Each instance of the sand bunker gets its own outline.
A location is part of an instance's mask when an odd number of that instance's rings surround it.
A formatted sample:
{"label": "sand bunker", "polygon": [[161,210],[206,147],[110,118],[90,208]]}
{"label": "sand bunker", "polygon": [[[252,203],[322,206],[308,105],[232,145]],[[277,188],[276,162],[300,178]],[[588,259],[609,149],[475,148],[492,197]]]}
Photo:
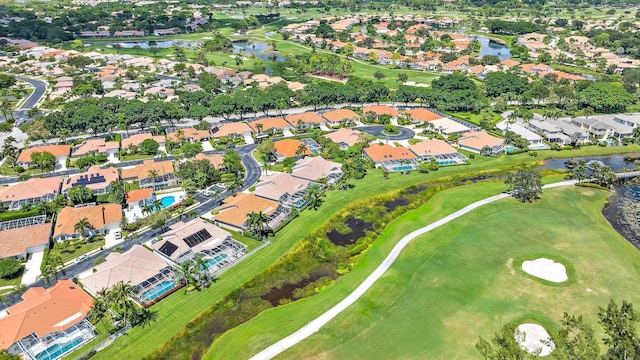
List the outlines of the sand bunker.
{"label": "sand bunker", "polygon": [[[552,352],[555,346],[546,330],[541,325],[530,323],[525,323],[518,326],[515,336],[516,341],[523,350],[531,354],[536,354],[540,356],[547,356]],[[548,341],[548,344],[541,342],[541,340]]]}
{"label": "sand bunker", "polygon": [[544,258],[540,258],[532,261],[524,261],[522,264],[522,268],[526,273],[545,280],[557,283],[567,281],[568,279],[565,266],[550,259]]}

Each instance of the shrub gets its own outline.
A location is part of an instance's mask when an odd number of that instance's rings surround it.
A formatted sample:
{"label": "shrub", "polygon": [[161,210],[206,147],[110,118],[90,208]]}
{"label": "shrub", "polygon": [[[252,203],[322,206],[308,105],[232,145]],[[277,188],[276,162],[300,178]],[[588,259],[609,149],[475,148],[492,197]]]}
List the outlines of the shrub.
{"label": "shrub", "polygon": [[10,278],[14,276],[21,270],[22,266],[19,260],[12,258],[8,258],[0,260],[0,277],[5,279]]}
{"label": "shrub", "polygon": [[256,187],[253,185],[247,189],[251,192],[255,191]]}
{"label": "shrub", "polygon": [[107,261],[106,260],[104,257],[99,257],[97,258],[93,261],[93,265],[96,266]]}

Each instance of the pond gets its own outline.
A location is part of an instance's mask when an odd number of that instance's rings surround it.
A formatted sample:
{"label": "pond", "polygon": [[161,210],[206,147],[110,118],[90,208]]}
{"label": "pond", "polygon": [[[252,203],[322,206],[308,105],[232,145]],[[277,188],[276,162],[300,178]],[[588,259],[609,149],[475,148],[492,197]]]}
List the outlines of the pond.
{"label": "pond", "polygon": [[267,43],[255,41],[250,41],[243,40],[239,41],[233,41],[233,53],[236,54],[251,55],[255,55],[259,59],[266,61],[271,61],[284,62],[286,58],[282,55],[281,55],[276,51],[271,50],[271,47]]}
{"label": "pond", "polygon": [[[151,41],[152,45],[154,42],[156,48],[171,48],[175,46],[189,49],[196,48],[202,46],[203,42],[194,41],[172,40],[163,40],[161,41]],[[119,42],[113,41],[115,42],[102,42],[99,44],[104,44],[112,46],[115,44],[119,44],[122,48],[127,49],[131,49],[137,46],[143,49],[150,49],[150,41],[123,41]],[[91,44],[89,41],[87,44]]]}
{"label": "pond", "polygon": [[615,186],[616,193],[609,198],[607,205],[603,208],[602,212],[605,217],[611,224],[617,232],[621,234],[628,241],[637,248],[640,249],[640,185],[631,185]]}
{"label": "pond", "polygon": [[587,162],[594,160],[602,162],[605,165],[610,166],[613,171],[618,171],[625,168],[630,169],[634,167],[634,162],[626,161],[624,156],[620,155],[616,155],[612,156],[602,156],[580,157],[569,158],[553,159],[548,159],[544,161],[544,165],[541,166],[537,169],[567,169],[566,164],[569,161],[575,161],[576,164],[581,161]]}
{"label": "pond", "polygon": [[510,59],[512,56],[509,48],[505,45],[492,40],[487,37],[478,35],[473,37],[480,42],[480,49],[479,56],[496,55],[501,61],[506,59]]}
{"label": "pond", "polygon": [[344,234],[335,229],[327,233],[328,239],[334,244],[340,246],[344,246],[349,245],[355,243],[359,239],[365,236],[367,231],[373,230],[373,224],[357,218],[351,218],[345,221],[345,225],[351,229],[351,232]]}

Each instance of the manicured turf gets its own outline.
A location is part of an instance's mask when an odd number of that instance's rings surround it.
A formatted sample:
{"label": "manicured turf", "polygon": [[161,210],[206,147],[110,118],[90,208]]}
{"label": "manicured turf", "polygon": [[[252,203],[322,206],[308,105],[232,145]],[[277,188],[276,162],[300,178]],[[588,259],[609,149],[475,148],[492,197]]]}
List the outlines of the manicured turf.
{"label": "manicured turf", "polygon": [[[555,152],[549,151],[539,152],[539,158],[533,158],[525,154],[495,158],[478,157],[472,160],[472,165],[442,168],[438,171],[427,174],[413,172],[409,175],[391,174],[389,180],[384,180],[381,171],[372,169],[362,181],[354,181],[355,188],[347,191],[329,191],[320,211],[305,211],[276,235],[271,244],[221,275],[217,282],[209,289],[187,294],[180,291],[173,294],[152,307],[158,314],[157,322],[146,328],[134,328],[126,335],[120,338],[113,344],[96,355],[95,359],[110,359],[117,358],[138,359],[153,351],[175,334],[192,319],[232,290],[272,264],[311,231],[322,224],[351,202],[371,196],[431,180],[454,177],[475,176],[494,169],[517,166],[521,164],[539,162],[545,157],[570,157],[628,151],[640,151],[640,146],[634,145],[626,147],[610,148],[590,147],[572,151]],[[463,199],[459,204],[453,201],[447,204],[453,210],[460,209],[457,205],[470,203]],[[361,265],[365,265],[370,261],[366,255]],[[340,295],[347,295],[344,289]],[[362,271],[358,276],[366,276]]]}
{"label": "manicured turf", "polygon": [[[512,321],[535,321],[550,329],[556,328],[563,313],[582,314],[598,328],[595,318],[598,306],[605,306],[611,298],[639,303],[636,280],[640,274],[640,255],[637,250],[617,234],[601,214],[601,208],[610,193],[588,188],[570,187],[545,191],[542,201],[532,204],[522,204],[512,199],[505,199],[481,208],[415,240],[405,249],[391,269],[361,299],[314,335],[283,354],[280,358],[388,359],[393,358],[427,359],[480,358],[474,347],[479,335],[489,339],[504,323]],[[342,293],[330,290],[305,302],[295,303],[260,315],[260,332],[251,331],[259,322],[254,320],[214,342],[212,358],[238,358],[261,349],[305,323],[318,313],[335,303],[348,292],[344,289]],[[526,259],[533,259],[545,256],[567,262],[574,277],[567,284],[552,286],[525,275],[512,265]],[[404,231],[385,232],[379,242],[393,243],[414,228],[432,222],[431,212],[426,206],[393,223]],[[254,336],[248,341],[242,342],[242,337],[249,334]],[[379,260],[374,252],[367,257]],[[460,197],[447,196],[447,202]],[[348,287],[336,284],[335,288]]]}

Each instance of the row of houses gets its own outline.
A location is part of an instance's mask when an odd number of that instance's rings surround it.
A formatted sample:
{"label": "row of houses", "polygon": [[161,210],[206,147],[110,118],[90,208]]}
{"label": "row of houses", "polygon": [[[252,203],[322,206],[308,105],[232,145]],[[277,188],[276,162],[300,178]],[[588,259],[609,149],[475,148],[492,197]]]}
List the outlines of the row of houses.
{"label": "row of houses", "polygon": [[201,272],[208,277],[214,276],[246,255],[246,246],[232,238],[230,232],[200,218],[185,222],[179,222],[170,226],[160,240],[151,245],[151,251],[139,244],[122,253],[112,252],[106,257],[104,262],[78,276],[79,285],[69,280],[59,280],[51,288],[31,287],[22,296],[23,301],[8,308],[0,313],[0,348],[29,360],[58,359],[72,352],[96,337],[96,332],[88,317],[94,303],[93,296],[104,290],[109,290],[121,282],[132,285],[135,289],[132,299],[142,306],[148,307],[185,285],[183,275],[175,272],[174,267],[186,261],[201,259]]}

